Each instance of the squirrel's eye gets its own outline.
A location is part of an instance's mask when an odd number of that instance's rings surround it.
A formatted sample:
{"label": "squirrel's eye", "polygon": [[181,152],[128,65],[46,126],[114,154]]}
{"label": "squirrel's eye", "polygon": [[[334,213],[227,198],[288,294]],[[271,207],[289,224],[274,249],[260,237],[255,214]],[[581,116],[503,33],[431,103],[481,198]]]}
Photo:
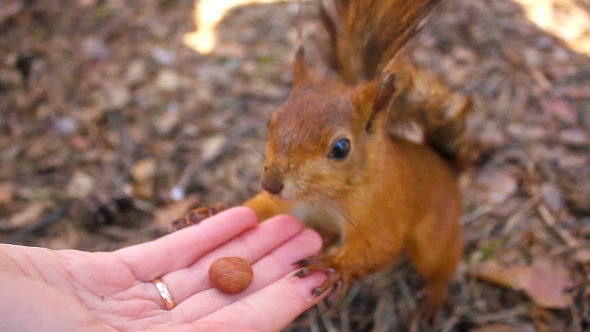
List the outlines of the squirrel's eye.
{"label": "squirrel's eye", "polygon": [[350,141],[347,139],[339,139],[334,145],[328,156],[330,159],[341,160],[345,159],[348,155],[350,151]]}

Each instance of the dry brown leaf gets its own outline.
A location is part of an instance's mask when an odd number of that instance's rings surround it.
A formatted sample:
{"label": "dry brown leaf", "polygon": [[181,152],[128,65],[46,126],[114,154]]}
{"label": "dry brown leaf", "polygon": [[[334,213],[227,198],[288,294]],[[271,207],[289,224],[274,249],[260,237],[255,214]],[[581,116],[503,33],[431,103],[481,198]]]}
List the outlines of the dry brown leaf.
{"label": "dry brown leaf", "polygon": [[202,160],[208,161],[214,159],[222,149],[227,140],[226,136],[222,134],[217,134],[203,140],[202,143]]}
{"label": "dry brown leaf", "polygon": [[560,142],[573,147],[584,147],[590,145],[590,138],[587,133],[583,130],[579,128],[568,128],[570,129],[565,129],[559,132],[558,137]]}
{"label": "dry brown leaf", "polygon": [[12,17],[12,16],[17,14],[23,9],[24,5],[24,1],[20,1],[16,0],[15,1],[11,1],[7,3],[4,3],[0,9],[0,23],[2,23],[8,18]]}
{"label": "dry brown leaf", "polygon": [[68,139],[69,144],[70,143],[71,147],[75,149],[80,151],[84,151],[88,150],[91,146],[91,143],[89,139],[82,135],[78,134],[72,134]]}
{"label": "dry brown leaf", "polygon": [[198,195],[190,195],[183,199],[169,204],[163,207],[157,209],[154,213],[154,219],[155,223],[164,229],[168,229],[171,222],[183,216],[200,200]]}
{"label": "dry brown leaf", "polygon": [[485,326],[470,331],[475,332],[534,332],[535,330],[533,326],[529,325],[522,326],[518,326],[500,323],[496,323]]}
{"label": "dry brown leaf", "polygon": [[478,175],[476,181],[487,189],[488,200],[493,204],[501,204],[517,190],[518,182],[514,176],[505,171],[492,169],[487,169]]}
{"label": "dry brown leaf", "polygon": [[154,158],[148,158],[144,159],[135,162],[131,169],[131,173],[135,182],[147,182],[152,180],[156,173],[157,168],[157,164]]}
{"label": "dry brown leaf", "polygon": [[579,249],[575,252],[574,256],[574,260],[579,263],[584,263],[582,264],[590,263],[590,249],[586,248],[582,248],[584,249]]}
{"label": "dry brown leaf", "polygon": [[167,135],[171,133],[178,125],[181,119],[181,114],[178,109],[173,106],[171,107],[169,106],[167,111],[156,120],[154,124],[156,129],[160,135]]}
{"label": "dry brown leaf", "polygon": [[536,265],[533,265],[531,269],[520,275],[520,282],[523,289],[538,305],[546,308],[559,309],[563,309],[567,308],[569,304],[567,300],[563,295],[564,290],[572,286],[572,282],[569,280],[556,275],[551,271]]}
{"label": "dry brown leaf", "polygon": [[15,229],[25,227],[31,224],[37,220],[41,217],[45,209],[45,205],[38,203],[32,203],[21,211],[17,213],[12,215],[9,220],[11,227]]}
{"label": "dry brown leaf", "polygon": [[12,202],[14,194],[15,189],[13,184],[9,182],[5,182],[7,183],[0,183],[0,204],[8,204]]}
{"label": "dry brown leaf", "polygon": [[559,309],[563,309],[568,307],[568,302],[563,295],[563,291],[572,286],[572,282],[568,279],[559,276],[544,266],[539,264],[534,264],[529,266],[519,265],[510,267],[506,267],[494,260],[490,260],[482,263],[476,267],[476,276],[484,280],[514,290],[523,290],[538,305],[546,308]]}
{"label": "dry brown leaf", "polygon": [[155,177],[157,170],[157,164],[154,158],[148,158],[137,161],[132,167],[131,172],[133,179],[133,196],[145,199],[150,199],[153,195],[154,191]]}
{"label": "dry brown leaf", "polygon": [[177,90],[181,85],[181,78],[179,74],[175,71],[169,68],[165,68],[160,70],[157,75],[156,80],[156,86],[160,91],[165,92],[173,92]]}
{"label": "dry brown leaf", "polygon": [[544,202],[548,207],[554,214],[559,214],[563,209],[565,205],[565,199],[563,194],[560,188],[556,184],[547,182],[541,185],[541,191],[542,197]]}
{"label": "dry brown leaf", "polygon": [[95,186],[95,179],[91,176],[81,171],[76,171],[68,184],[66,188],[66,194],[71,198],[75,198],[75,199],[88,196],[91,193]]}
{"label": "dry brown leaf", "polygon": [[496,260],[491,259],[483,262],[479,264],[476,268],[476,276],[485,281],[508,288],[515,289],[520,289],[518,279],[517,277],[510,273],[509,274],[506,267]]}
{"label": "dry brown leaf", "polygon": [[568,101],[563,98],[544,98],[540,101],[544,110],[553,115],[560,120],[564,122],[569,123],[575,124],[577,121],[577,114],[575,109],[571,105]]}

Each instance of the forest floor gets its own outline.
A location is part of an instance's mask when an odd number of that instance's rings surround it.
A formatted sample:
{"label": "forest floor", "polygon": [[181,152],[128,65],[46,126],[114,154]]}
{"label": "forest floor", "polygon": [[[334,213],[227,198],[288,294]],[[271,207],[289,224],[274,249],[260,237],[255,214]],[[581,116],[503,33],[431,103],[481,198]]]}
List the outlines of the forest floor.
{"label": "forest floor", "polygon": [[[165,235],[169,222],[193,206],[207,206],[217,202],[235,206],[259,191],[258,176],[262,162],[268,115],[287,98],[291,82],[291,63],[295,47],[298,5],[294,2],[246,4],[230,10],[217,28],[216,43],[209,55],[188,48],[182,37],[195,29],[192,0],[167,0],[136,2],[121,0],[73,0],[66,6],[59,0],[6,0],[0,10],[0,242],[93,251],[109,251]],[[475,167],[463,176],[465,259],[451,285],[451,306],[445,308],[438,326],[424,330],[455,331],[586,331],[590,330],[590,47],[590,4],[583,0],[449,0],[435,11],[409,49],[412,59],[453,88],[473,97],[475,108],[468,131],[483,149]],[[406,331],[422,281],[403,257],[395,266],[354,285],[339,309],[323,313],[314,307],[290,325],[289,331]],[[315,71],[325,71],[316,42],[322,38],[314,7],[306,1],[302,24],[310,63]]]}

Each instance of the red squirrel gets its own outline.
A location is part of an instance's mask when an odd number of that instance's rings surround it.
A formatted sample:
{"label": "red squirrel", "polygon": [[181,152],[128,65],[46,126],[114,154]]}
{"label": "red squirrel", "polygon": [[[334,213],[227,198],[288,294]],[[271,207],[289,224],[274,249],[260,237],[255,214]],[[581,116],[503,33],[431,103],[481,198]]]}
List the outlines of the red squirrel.
{"label": "red squirrel", "polygon": [[[264,191],[244,203],[256,212],[260,221],[279,214],[294,214],[307,225],[319,230],[326,239],[340,239],[330,250],[299,262],[297,276],[304,277],[316,272],[327,272],[328,278],[312,292],[315,297],[329,291],[326,300],[330,305],[341,299],[353,281],[391,265],[405,248],[412,263],[425,280],[425,297],[420,311],[433,316],[447,299],[447,285],[463,256],[463,243],[459,221],[462,212],[457,177],[463,166],[466,118],[470,108],[469,99],[456,94],[400,56],[400,50],[415,33],[419,23],[438,1],[432,0],[332,0],[330,7],[323,0],[320,12],[322,21],[330,36],[331,46],[328,56],[330,66],[338,74],[340,81],[333,81],[314,75],[306,67],[303,47],[297,51],[293,66],[293,88],[285,103],[273,113],[268,123],[268,136],[265,159],[260,181]],[[388,124],[400,125],[412,121],[423,127],[424,143],[418,144],[386,131]]]}

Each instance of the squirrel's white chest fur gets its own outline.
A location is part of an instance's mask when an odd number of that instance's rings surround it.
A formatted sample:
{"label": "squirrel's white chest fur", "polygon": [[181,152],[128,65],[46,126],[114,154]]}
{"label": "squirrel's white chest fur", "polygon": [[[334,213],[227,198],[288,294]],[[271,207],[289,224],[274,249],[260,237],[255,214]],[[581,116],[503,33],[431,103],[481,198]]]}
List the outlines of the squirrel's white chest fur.
{"label": "squirrel's white chest fur", "polygon": [[326,231],[335,234],[335,233],[340,234],[340,242],[344,234],[344,225],[345,219],[336,204],[332,205],[323,204],[318,202],[313,204],[305,202],[301,202],[293,207],[289,213],[301,220],[305,226],[313,229]]}

